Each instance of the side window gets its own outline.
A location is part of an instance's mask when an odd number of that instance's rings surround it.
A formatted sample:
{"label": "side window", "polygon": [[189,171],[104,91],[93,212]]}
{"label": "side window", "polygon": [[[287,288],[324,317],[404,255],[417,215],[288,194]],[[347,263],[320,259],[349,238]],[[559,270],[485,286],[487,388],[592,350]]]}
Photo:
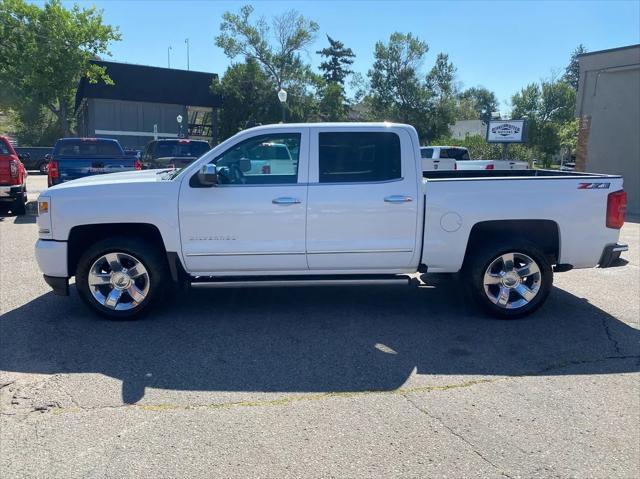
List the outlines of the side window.
{"label": "side window", "polygon": [[297,182],[301,137],[300,133],[283,133],[262,135],[248,139],[236,145],[211,161],[218,167],[218,180],[220,184],[289,184]]}
{"label": "side window", "polygon": [[421,151],[421,158],[428,159],[434,158],[433,157],[433,148],[422,148]]}
{"label": "side window", "polygon": [[397,134],[389,132],[332,132],[328,133],[319,133],[319,183],[354,182],[374,182],[391,180],[401,178],[401,153],[400,140]]}

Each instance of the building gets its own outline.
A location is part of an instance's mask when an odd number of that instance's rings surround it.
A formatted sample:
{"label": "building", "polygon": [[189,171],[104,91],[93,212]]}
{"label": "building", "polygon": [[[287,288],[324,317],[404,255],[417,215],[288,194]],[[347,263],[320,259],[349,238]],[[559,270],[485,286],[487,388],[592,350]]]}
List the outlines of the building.
{"label": "building", "polygon": [[628,212],[635,215],[640,214],[640,45],[631,46],[587,53],[579,56],[580,75],[576,109],[576,115],[579,119],[579,130],[576,154],[576,170],[622,175],[624,179],[624,187],[628,195]]}
{"label": "building", "polygon": [[479,135],[486,138],[487,124],[479,119],[474,120],[457,120],[450,128],[452,138],[459,139],[464,139],[469,136]]}
{"label": "building", "polygon": [[[93,61],[98,65],[106,68],[106,72],[114,82],[113,86],[102,82],[90,83],[87,78],[82,78],[77,89],[75,106],[79,136],[88,137],[106,137],[118,139],[124,147],[141,148],[154,138],[175,138],[181,136],[207,140],[216,144],[217,110],[221,103],[219,96],[213,95],[210,88],[217,74],[104,61]],[[182,124],[177,122],[178,115],[182,117]]]}

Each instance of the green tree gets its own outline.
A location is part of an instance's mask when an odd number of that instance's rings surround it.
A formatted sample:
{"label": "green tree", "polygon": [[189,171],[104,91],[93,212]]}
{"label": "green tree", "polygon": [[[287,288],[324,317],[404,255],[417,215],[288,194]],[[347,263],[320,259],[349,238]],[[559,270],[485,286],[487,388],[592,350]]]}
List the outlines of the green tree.
{"label": "green tree", "polygon": [[568,83],[577,91],[579,83],[579,77],[580,73],[578,56],[582,54],[587,53],[587,49],[583,44],[579,44],[574,50],[571,55],[570,62],[565,69],[563,80]]}
{"label": "green tree", "polygon": [[344,89],[341,84],[334,82],[327,82],[319,91],[320,95],[319,108],[319,116],[324,121],[344,121],[347,117],[347,113],[349,107],[345,97]]}
{"label": "green tree", "polygon": [[327,37],[330,46],[315,52],[325,58],[319,67],[326,82],[331,83],[337,83],[343,86],[347,76],[354,72],[348,68],[354,63],[355,54],[350,48],[346,48],[342,42],[332,39],[328,34]]}
{"label": "green tree", "polygon": [[0,5],[0,56],[0,88],[3,92],[2,102],[16,111],[22,122],[40,117],[33,112],[39,108],[45,109],[54,115],[58,129],[68,136],[72,132],[74,115],[73,102],[76,87],[81,77],[86,76],[92,83],[103,81],[108,84],[113,83],[104,68],[91,64],[90,60],[108,52],[109,43],[121,39],[117,29],[103,23],[102,12],[93,8],[81,8],[75,4],[71,9],[64,8],[59,0],[50,0],[41,7],[22,0],[1,0]]}
{"label": "green tree", "polygon": [[487,122],[491,119],[491,113],[499,110],[499,102],[494,92],[482,87],[472,87],[460,93],[458,97],[459,103],[459,119],[480,119]]}
{"label": "green tree", "polygon": [[307,20],[295,10],[288,11],[281,15],[273,17],[270,25],[263,16],[253,23],[250,17],[254,10],[252,6],[246,5],[241,8],[239,13],[225,12],[220,27],[220,33],[215,39],[216,45],[221,48],[228,57],[232,59],[242,55],[246,60],[254,60],[259,63],[272,82],[275,90],[282,88],[288,88],[290,84],[308,80],[309,66],[303,62],[300,54],[314,39],[319,27],[314,21]]}
{"label": "green tree", "polygon": [[454,123],[456,118],[456,103],[454,79],[455,79],[456,69],[449,59],[447,54],[439,53],[437,57],[434,65],[426,78],[426,88],[428,92],[429,104],[429,113],[427,121],[427,135],[432,138],[448,134],[450,125]]}
{"label": "green tree", "polygon": [[535,84],[530,84],[512,97],[512,119],[527,119],[529,131],[529,143],[541,158],[545,166],[549,166],[552,156],[560,151],[561,146],[560,139],[560,128],[565,124],[574,120],[574,113],[576,97],[576,92],[567,82],[555,80],[550,80]]}

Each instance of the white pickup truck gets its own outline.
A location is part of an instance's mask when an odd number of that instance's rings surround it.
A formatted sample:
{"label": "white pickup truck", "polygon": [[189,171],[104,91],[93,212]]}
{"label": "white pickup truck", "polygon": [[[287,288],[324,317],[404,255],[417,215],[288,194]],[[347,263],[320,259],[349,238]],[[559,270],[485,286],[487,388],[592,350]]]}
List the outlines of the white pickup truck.
{"label": "white pickup truck", "polygon": [[444,161],[453,157],[456,163],[455,169],[462,170],[523,170],[528,169],[528,162],[509,160],[491,160],[471,159],[467,148],[456,146],[431,146],[422,148],[423,165],[427,158],[431,158],[431,161]]}
{"label": "white pickup truck", "polygon": [[[518,171],[438,171],[422,173],[419,139],[412,126],[395,124],[274,124],[245,130],[228,139],[183,169],[127,172],[89,177],[63,183],[44,191],[39,198],[37,261],[54,293],[68,295],[69,278],[74,276],[77,290],[88,305],[109,318],[124,319],[144,313],[169,290],[188,283],[192,288],[417,283],[409,275],[416,272],[445,273],[464,271],[460,276],[480,305],[497,317],[512,318],[529,314],[544,302],[551,288],[553,271],[611,265],[627,247],[618,243],[626,202],[622,177],[534,170]],[[284,174],[252,167],[256,147],[268,143],[288,146],[293,167]]]}

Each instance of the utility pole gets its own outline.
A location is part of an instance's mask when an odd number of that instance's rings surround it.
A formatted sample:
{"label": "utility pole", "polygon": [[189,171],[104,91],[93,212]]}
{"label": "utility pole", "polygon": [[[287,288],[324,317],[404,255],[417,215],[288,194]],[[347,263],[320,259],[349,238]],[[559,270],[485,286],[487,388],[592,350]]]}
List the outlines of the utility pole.
{"label": "utility pole", "polygon": [[170,45],[167,50],[167,56],[168,64],[168,68],[172,68],[170,66],[170,53],[172,49],[172,48]]}
{"label": "utility pole", "polygon": [[187,70],[190,70],[189,59],[189,39],[187,38],[186,37],[185,41],[187,52]]}

